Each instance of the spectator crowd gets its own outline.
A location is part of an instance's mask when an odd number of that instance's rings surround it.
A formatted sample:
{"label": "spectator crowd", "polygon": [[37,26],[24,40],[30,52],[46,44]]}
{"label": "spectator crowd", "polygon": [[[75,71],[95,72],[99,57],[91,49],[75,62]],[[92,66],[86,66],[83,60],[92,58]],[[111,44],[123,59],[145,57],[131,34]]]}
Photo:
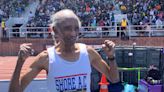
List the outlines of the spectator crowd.
{"label": "spectator crowd", "polygon": [[51,15],[55,12],[65,8],[71,9],[79,16],[81,21],[82,21],[82,26],[110,26],[111,24],[112,19],[112,15],[111,11],[114,10],[114,6],[112,2],[109,0],[40,0],[40,3],[36,11],[36,17],[32,18],[32,20],[26,25],[30,26],[29,25],[38,27],[43,26],[48,26],[48,25],[50,22],[50,15]]}
{"label": "spectator crowd", "polygon": [[[164,22],[164,5],[162,1],[163,0],[113,0],[115,1],[107,0],[39,0],[39,4],[36,10],[35,15],[36,16],[31,16],[31,17],[27,24],[27,27],[48,27],[51,22],[50,19],[50,15],[60,10],[65,8],[72,9],[79,17],[82,23],[82,26],[87,27],[104,26],[114,26],[114,13],[116,12],[112,12],[117,10],[116,8],[118,5],[120,9],[122,14],[127,14],[128,24],[137,25],[145,25],[147,26],[152,25],[156,25],[158,29],[163,28]],[[1,0],[0,3],[0,21],[1,23],[2,19],[6,19],[13,16],[18,16],[25,11],[25,7],[30,4],[33,0]],[[102,28],[98,28],[95,30],[107,30],[109,29]],[[136,29],[140,30],[143,28],[138,27]],[[44,30],[38,29],[39,31],[43,31]],[[35,30],[29,30],[32,31],[37,31]],[[120,23],[121,25],[121,20]],[[86,29],[89,30],[91,29]]]}
{"label": "spectator crowd", "polygon": [[115,9],[115,5],[119,5],[120,9],[121,10],[123,14],[127,14],[128,18],[129,21],[130,19],[131,24],[136,25],[140,25],[150,23],[148,24],[155,25],[163,25],[161,24],[164,20],[164,6],[162,2],[162,0],[115,0],[114,3],[112,1],[108,0],[40,0],[40,3],[35,15],[36,15],[29,23],[28,25],[37,26],[48,26],[48,25],[50,22],[50,15],[51,15],[55,12],[62,9],[67,8],[74,10],[74,11],[80,18],[82,22],[82,26],[112,26],[112,22],[114,22],[114,13],[110,11],[116,10]]}
{"label": "spectator crowd", "polygon": [[25,7],[29,4],[29,0],[0,0],[0,23],[2,19],[6,19],[5,20],[9,18],[9,17],[18,16],[19,17],[21,13],[23,13],[25,11]]}
{"label": "spectator crowd", "polygon": [[162,23],[164,20],[164,4],[162,0],[115,0],[115,3],[120,6],[120,10],[121,10],[123,14],[127,14],[128,15],[128,19],[129,19],[132,25],[142,25],[146,24],[155,25],[162,25]]}

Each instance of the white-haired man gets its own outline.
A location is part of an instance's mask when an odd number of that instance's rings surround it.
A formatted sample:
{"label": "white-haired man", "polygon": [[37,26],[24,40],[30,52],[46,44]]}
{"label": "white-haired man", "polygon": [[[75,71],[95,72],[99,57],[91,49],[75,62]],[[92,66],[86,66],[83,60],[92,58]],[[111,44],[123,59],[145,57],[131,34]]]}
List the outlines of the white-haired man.
{"label": "white-haired man", "polygon": [[64,9],[52,15],[52,28],[55,33],[58,37],[58,43],[54,46],[45,51],[41,52],[40,54],[36,56],[36,59],[27,72],[21,79],[20,76],[20,71],[25,61],[28,57],[31,50],[31,48],[26,44],[21,45],[16,66],[10,85],[9,92],[22,92],[26,87],[37,75],[43,69],[47,71],[47,73],[48,87],[50,92],[90,92],[91,70],[91,65],[100,72],[106,75],[106,76],[112,83],[116,83],[119,82],[119,75],[116,62],[115,63],[114,54],[114,48],[115,44],[112,41],[106,40],[103,45],[103,48],[110,61],[110,66],[108,66],[98,53],[92,48],[81,43],[76,42],[78,38],[79,30],[81,23],[78,18],[72,10]]}

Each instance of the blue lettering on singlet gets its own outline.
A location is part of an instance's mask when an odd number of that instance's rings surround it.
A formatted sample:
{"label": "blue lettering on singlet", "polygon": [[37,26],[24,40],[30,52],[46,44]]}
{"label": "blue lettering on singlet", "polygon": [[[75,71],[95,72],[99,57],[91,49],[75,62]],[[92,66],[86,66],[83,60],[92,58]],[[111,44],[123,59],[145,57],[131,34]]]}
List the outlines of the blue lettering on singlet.
{"label": "blue lettering on singlet", "polygon": [[59,78],[55,79],[56,85],[56,90],[59,92],[70,91],[74,91],[79,90],[77,91],[82,90],[86,90],[87,86],[87,82],[86,84],[87,80],[86,82],[87,77],[85,76],[72,76],[74,77],[64,78]]}
{"label": "blue lettering on singlet", "polygon": [[73,83],[72,89],[76,89],[75,80],[74,76],[72,79],[72,83]]}
{"label": "blue lettering on singlet", "polygon": [[79,77],[78,89],[82,89],[82,86],[81,77]]}
{"label": "blue lettering on singlet", "polygon": [[60,79],[56,80],[56,87],[57,91],[62,91],[75,90],[76,88],[75,82],[75,78],[74,77],[72,78],[68,78]]}
{"label": "blue lettering on singlet", "polygon": [[87,88],[87,83],[86,85],[87,80],[86,82],[86,76],[83,76],[83,88]]}

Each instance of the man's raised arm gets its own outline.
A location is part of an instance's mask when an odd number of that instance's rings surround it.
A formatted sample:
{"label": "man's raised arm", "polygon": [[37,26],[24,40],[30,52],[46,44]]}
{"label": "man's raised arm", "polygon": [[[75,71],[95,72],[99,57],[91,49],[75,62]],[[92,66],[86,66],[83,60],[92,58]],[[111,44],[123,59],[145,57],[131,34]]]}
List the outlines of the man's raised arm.
{"label": "man's raised arm", "polygon": [[31,49],[28,45],[29,44],[23,44],[20,46],[20,50],[19,52],[17,61],[15,69],[12,77],[11,80],[9,88],[9,92],[23,92],[23,91],[26,87],[33,79],[34,78],[35,78],[40,71],[44,68],[43,63],[44,65],[43,60],[44,62],[47,61],[47,54],[44,52],[41,53],[37,56],[36,56],[35,60],[32,64],[27,70],[21,79],[21,76],[20,78],[21,72],[21,70],[23,65],[25,61],[28,57],[30,55]]}

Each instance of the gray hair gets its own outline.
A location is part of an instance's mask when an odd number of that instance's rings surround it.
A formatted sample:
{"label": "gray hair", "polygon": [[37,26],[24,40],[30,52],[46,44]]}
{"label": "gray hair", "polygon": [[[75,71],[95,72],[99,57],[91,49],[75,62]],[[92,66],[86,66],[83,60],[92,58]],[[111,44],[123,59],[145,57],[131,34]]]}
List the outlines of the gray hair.
{"label": "gray hair", "polygon": [[81,23],[79,18],[78,17],[72,10],[68,9],[64,9],[62,10],[57,12],[51,16],[51,18],[52,24],[51,22],[50,26],[53,31],[51,33],[53,39],[55,43],[54,42],[55,46],[57,43],[56,42],[54,28],[59,28],[57,27],[58,25],[58,24],[60,21],[61,20],[65,17],[72,17],[76,19],[77,19],[79,25],[79,29],[81,27]]}
{"label": "gray hair", "polygon": [[81,23],[79,18],[78,17],[72,10],[68,9],[64,9],[62,10],[61,10],[52,15],[51,18],[52,24],[50,24],[52,28],[53,27],[57,27],[58,22],[59,24],[59,20],[60,20],[64,17],[72,17],[76,19],[77,19],[79,26],[80,27],[81,27]]}

